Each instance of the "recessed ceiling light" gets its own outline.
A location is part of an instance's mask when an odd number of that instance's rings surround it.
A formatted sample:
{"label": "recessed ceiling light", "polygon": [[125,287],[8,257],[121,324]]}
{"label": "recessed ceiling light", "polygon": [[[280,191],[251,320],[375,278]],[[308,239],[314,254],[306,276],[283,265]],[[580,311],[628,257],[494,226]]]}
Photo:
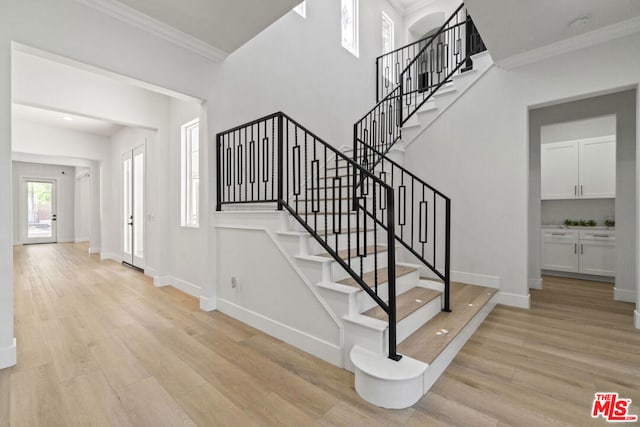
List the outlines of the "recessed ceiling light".
{"label": "recessed ceiling light", "polygon": [[62,119],[66,121],[73,121],[73,118],[69,116],[63,116]]}

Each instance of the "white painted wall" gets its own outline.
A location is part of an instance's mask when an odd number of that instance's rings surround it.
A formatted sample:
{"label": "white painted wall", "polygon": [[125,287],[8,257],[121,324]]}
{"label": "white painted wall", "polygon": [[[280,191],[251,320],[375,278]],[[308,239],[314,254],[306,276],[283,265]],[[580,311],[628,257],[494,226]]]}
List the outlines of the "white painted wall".
{"label": "white painted wall", "polygon": [[[340,0],[307,0],[307,18],[303,18],[293,11],[283,17],[240,49],[232,54],[221,64],[218,85],[210,99],[216,101],[214,116],[217,130],[225,129],[277,111],[283,111],[334,146],[352,145],[353,124],[375,106],[375,58],[381,54],[381,15],[384,10],[397,24],[402,20],[386,0],[369,0],[360,2],[360,57],[356,58],[341,46],[341,31]],[[396,39],[400,40],[402,26],[398,24]]]}
{"label": "white painted wall", "polygon": [[74,215],[75,220],[74,225],[74,242],[87,242],[90,240],[91,228],[91,168],[76,168],[74,200],[74,204],[75,208]]}
{"label": "white painted wall", "polygon": [[529,179],[528,108],[561,99],[568,99],[623,87],[636,87],[640,78],[640,36],[636,35],[579,51],[508,72],[494,67],[407,149],[405,166],[452,197],[452,269],[466,272],[499,276],[501,280],[501,292],[512,294],[524,304],[528,299],[527,261],[528,257]]}
{"label": "white painted wall", "polygon": [[615,115],[608,115],[606,116],[597,117],[581,120],[558,123],[542,126],[540,130],[540,140],[541,144],[566,141],[584,138],[589,138],[613,135],[616,135],[616,119]]}
{"label": "white painted wall", "polygon": [[48,165],[33,163],[13,162],[13,243],[17,245],[24,243],[26,236],[26,185],[23,179],[28,178],[50,179],[56,181],[56,189],[57,239],[58,243],[73,242],[75,238],[74,226],[75,222],[75,204],[74,200],[75,188],[75,168],[67,166]]}
{"label": "white painted wall", "polygon": [[[206,267],[208,255],[206,249],[207,230],[202,227],[194,228],[181,226],[181,183],[182,171],[181,126],[188,122],[200,117],[201,107],[200,103],[172,99],[169,103],[169,207],[169,222],[172,231],[170,245],[174,254],[171,260],[171,281],[174,285],[195,296],[200,296],[206,279]],[[201,183],[207,179],[207,169],[201,167]],[[200,219],[207,215],[206,204],[200,213]],[[201,165],[205,160],[201,154]],[[201,202],[204,195],[201,193]]]}

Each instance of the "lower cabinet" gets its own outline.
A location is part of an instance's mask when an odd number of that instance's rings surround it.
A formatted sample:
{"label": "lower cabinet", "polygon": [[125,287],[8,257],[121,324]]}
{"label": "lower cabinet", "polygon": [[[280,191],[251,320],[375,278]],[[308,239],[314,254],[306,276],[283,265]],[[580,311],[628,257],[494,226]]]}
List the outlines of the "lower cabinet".
{"label": "lower cabinet", "polygon": [[609,276],[615,276],[615,231],[609,230],[586,230],[564,229],[544,229],[542,233],[542,269],[547,270],[580,273],[592,275]]}

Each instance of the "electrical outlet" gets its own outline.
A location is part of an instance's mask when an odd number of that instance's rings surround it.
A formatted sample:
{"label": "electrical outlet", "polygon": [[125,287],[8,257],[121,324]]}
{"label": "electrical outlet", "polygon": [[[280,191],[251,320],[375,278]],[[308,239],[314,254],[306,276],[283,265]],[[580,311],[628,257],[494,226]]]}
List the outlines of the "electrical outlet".
{"label": "electrical outlet", "polygon": [[238,285],[238,278],[236,276],[232,276],[231,279],[231,287],[235,289]]}

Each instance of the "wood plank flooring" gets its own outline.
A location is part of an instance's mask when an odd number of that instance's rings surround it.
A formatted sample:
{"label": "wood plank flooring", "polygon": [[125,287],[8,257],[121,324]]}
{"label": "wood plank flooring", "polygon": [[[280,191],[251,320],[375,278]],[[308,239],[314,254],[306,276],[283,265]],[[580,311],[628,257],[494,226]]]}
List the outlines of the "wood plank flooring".
{"label": "wood plank flooring", "polygon": [[632,412],[640,415],[640,332],[632,328],[632,304],[612,302],[612,285],[545,277],[543,291],[532,291],[531,311],[498,306],[427,395],[411,408],[398,411],[383,410],[363,402],[353,390],[353,375],[221,314],[200,312],[197,300],[171,288],[154,288],[149,278],[112,262],[102,262],[82,244],[62,244],[15,247],[15,318],[19,365],[0,371],[0,426],[73,426],[77,425],[152,426],[315,426],[486,426],[607,425],[604,421],[589,418],[595,391],[618,391],[623,397],[633,399]]}

